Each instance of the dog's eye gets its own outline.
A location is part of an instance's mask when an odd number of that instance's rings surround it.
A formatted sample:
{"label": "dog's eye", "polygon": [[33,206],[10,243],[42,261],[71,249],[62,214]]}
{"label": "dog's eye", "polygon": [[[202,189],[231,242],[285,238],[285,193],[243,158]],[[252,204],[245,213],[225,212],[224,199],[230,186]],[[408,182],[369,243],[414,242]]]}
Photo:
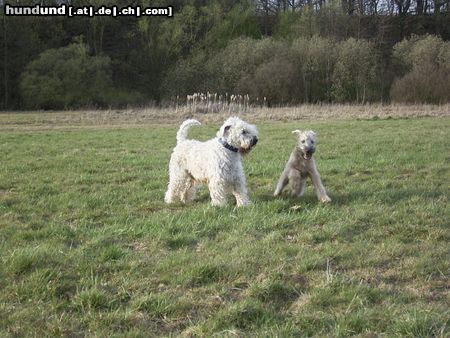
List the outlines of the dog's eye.
{"label": "dog's eye", "polygon": [[244,135],[246,135],[248,132],[245,130],[243,130],[242,133]]}
{"label": "dog's eye", "polygon": [[311,143],[314,144],[314,141],[312,139]]}
{"label": "dog's eye", "polygon": [[301,140],[301,144],[302,142],[304,145],[305,141],[306,140]]}

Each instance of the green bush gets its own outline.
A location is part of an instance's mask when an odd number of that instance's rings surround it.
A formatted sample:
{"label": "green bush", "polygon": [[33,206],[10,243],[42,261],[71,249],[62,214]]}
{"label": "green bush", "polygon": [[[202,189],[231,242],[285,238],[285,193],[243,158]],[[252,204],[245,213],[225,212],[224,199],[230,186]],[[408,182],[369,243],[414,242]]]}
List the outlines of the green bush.
{"label": "green bush", "polygon": [[[282,69],[291,67],[286,57],[288,53],[288,47],[286,43],[269,38],[259,40],[248,38],[239,38],[229,42],[224,49],[210,55],[200,52],[178,62],[174,68],[166,74],[163,87],[166,97],[178,95],[182,96],[196,92],[214,92],[234,94],[249,94],[254,97],[258,96],[261,98],[268,92],[272,93],[276,103],[289,100],[284,91],[285,86],[278,91],[274,92],[270,89],[271,85],[255,81],[266,81],[265,70],[274,75],[273,63],[278,64],[281,74],[275,74],[282,83],[289,83],[289,78],[282,78],[286,75],[290,77],[294,74]],[[281,59],[286,63],[280,64]]]}
{"label": "green bush", "polygon": [[257,70],[254,76],[253,84],[256,88],[258,97],[266,97],[269,104],[282,104],[291,103],[294,97],[293,93],[295,89],[296,77],[295,79],[294,66],[288,61],[284,60],[281,58],[276,58],[268,62],[262,64]]}
{"label": "green bush", "polygon": [[292,43],[291,50],[291,59],[296,68],[296,73],[300,80],[298,86],[299,99],[306,102],[331,101],[331,93],[332,75],[334,67],[336,61],[335,44],[332,40],[313,35],[312,39],[302,38],[297,39]]}
{"label": "green bush", "polygon": [[70,107],[74,108],[89,106],[103,106],[108,102],[107,98],[112,89],[111,81],[110,61],[109,57],[89,57],[87,46],[82,43],[78,42],[62,48],[48,50],[40,54],[36,60],[30,62],[21,76],[20,83],[20,91],[26,107],[36,109],[58,109]]}
{"label": "green bush", "polygon": [[350,102],[363,103],[369,100],[375,99],[376,95],[376,90],[375,86],[377,75],[377,68],[379,64],[376,51],[374,45],[366,40],[352,38],[340,43],[337,48],[337,55],[336,64],[334,69],[332,90],[334,99],[339,102]]}
{"label": "green bush", "polygon": [[168,97],[176,95],[184,96],[198,91],[242,94],[249,94],[253,99],[266,97],[269,105],[292,104],[303,102],[363,102],[377,100],[381,95],[377,80],[379,63],[376,50],[373,44],[365,40],[350,39],[340,43],[315,35],[311,38],[301,37],[291,42],[272,38],[255,39],[249,38],[239,38],[231,40],[225,48],[210,55],[206,53],[197,53],[179,62],[166,76],[163,87]]}
{"label": "green bush", "polygon": [[427,35],[423,37],[414,36],[408,39],[398,43],[394,46],[393,54],[394,62],[399,70],[400,76],[395,79],[391,89],[391,99],[396,102],[413,103],[445,103],[450,101],[450,42],[445,42],[440,38],[436,36]]}

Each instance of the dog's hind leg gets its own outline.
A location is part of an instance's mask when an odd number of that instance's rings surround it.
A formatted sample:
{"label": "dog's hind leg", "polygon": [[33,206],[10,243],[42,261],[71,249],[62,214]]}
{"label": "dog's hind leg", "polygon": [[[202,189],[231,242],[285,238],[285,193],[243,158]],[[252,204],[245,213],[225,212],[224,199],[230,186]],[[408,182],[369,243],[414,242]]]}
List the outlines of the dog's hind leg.
{"label": "dog's hind leg", "polygon": [[305,182],[299,170],[293,169],[289,171],[289,180],[291,185],[292,191],[292,196],[295,196],[300,197],[304,193],[305,187]]}
{"label": "dog's hind leg", "polygon": [[184,203],[193,201],[195,198],[197,190],[197,187],[193,178],[188,178],[185,183],[185,185],[184,189],[181,194],[181,201]]}
{"label": "dog's hind leg", "polygon": [[164,202],[169,204],[171,203],[175,203],[178,198],[177,194],[175,193],[177,189],[176,188],[177,186],[174,181],[170,181],[168,185],[168,188],[165,194]]}
{"label": "dog's hind leg", "polygon": [[185,197],[187,189],[187,182],[192,179],[186,174],[178,170],[175,172],[171,172],[169,181],[168,188],[165,195],[165,199],[164,199],[166,203],[173,203],[179,200],[186,203]]}
{"label": "dog's hind leg", "polygon": [[305,192],[306,188],[306,180],[303,178],[300,179],[300,184],[299,191],[297,195],[298,197],[302,197]]}

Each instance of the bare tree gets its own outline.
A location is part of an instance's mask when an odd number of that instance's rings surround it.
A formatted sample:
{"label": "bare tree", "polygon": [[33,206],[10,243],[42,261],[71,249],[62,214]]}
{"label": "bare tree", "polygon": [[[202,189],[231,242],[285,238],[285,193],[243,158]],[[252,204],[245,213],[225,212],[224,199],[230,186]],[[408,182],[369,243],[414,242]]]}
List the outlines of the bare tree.
{"label": "bare tree", "polygon": [[397,12],[399,15],[403,15],[407,13],[408,13],[411,4],[411,0],[394,0],[397,7]]}

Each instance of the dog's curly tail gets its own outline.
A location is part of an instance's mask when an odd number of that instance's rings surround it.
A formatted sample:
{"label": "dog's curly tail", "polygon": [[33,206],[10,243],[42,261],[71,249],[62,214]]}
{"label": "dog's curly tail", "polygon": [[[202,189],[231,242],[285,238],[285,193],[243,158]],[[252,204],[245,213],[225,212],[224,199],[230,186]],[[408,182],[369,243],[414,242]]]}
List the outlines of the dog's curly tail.
{"label": "dog's curly tail", "polygon": [[198,121],[194,119],[187,119],[189,120],[185,120],[181,125],[177,133],[176,140],[177,138],[177,144],[185,140],[186,140],[187,136],[188,130],[191,126],[197,125],[201,125],[202,124]]}

